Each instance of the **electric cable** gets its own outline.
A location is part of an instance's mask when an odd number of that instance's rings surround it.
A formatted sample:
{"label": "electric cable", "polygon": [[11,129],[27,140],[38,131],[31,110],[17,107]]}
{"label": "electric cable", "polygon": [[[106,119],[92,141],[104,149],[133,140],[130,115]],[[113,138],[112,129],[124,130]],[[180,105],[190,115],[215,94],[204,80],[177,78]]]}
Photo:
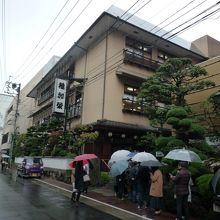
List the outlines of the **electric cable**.
{"label": "electric cable", "polygon": [[[53,48],[60,40],[69,29],[76,21],[88,7],[93,0],[90,0],[89,2],[78,15],[74,20],[63,33],[56,41],[51,47],[39,60],[29,71],[32,71],[41,61]],[[25,76],[25,75],[21,78],[22,80]]]}
{"label": "electric cable", "polygon": [[176,35],[185,31],[199,23],[205,20],[209,17],[219,12],[220,10],[220,8],[219,8],[214,11],[204,16],[198,20],[182,29],[173,34],[167,38],[165,39],[171,39],[176,36]]}
{"label": "electric cable", "polygon": [[200,6],[208,0],[203,0],[203,1],[192,8],[191,8],[186,12],[170,22],[162,27],[160,29],[153,33],[155,34],[162,30],[174,22],[178,20],[190,12],[192,12],[192,11]]}
{"label": "electric cable", "polygon": [[157,25],[155,26],[150,30],[148,31],[151,32],[160,25],[162,24],[177,14],[181,11],[186,8],[196,0],[193,0],[191,1],[178,10],[174,13],[161,22]]}
{"label": "electric cable", "polygon": [[193,17],[184,22],[176,27],[172,29],[166,33],[160,36],[161,37],[163,37],[167,35],[178,28],[186,24],[196,18],[210,10],[218,5],[220,2],[218,2],[213,5],[209,7]]}
{"label": "electric cable", "polygon": [[37,49],[39,45],[47,34],[57,19],[67,4],[70,0],[67,0],[58,13],[55,17],[52,22],[48,27],[46,31],[36,45],[30,54],[28,54],[28,55],[25,59],[25,60],[22,64],[17,70],[16,72],[15,70],[15,74],[17,74],[24,65],[30,58],[35,51]]}
{"label": "electric cable", "polygon": [[[24,70],[23,68],[23,72],[25,72],[25,71],[30,65],[37,57],[46,46],[48,43],[58,30],[67,18],[77,5],[78,4],[80,0],[77,0],[77,1],[66,16],[64,18],[62,21],[55,30],[46,42],[42,47],[40,51],[38,51],[38,52],[31,60],[25,68]],[[20,76],[20,74],[18,77],[14,77],[18,79]]]}

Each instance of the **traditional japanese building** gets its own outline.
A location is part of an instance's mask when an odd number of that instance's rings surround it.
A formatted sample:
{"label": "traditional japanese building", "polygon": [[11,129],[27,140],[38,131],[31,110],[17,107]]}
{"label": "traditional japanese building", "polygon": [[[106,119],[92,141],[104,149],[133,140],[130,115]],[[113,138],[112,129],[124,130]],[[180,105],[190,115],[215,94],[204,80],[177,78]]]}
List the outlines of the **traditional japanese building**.
{"label": "traditional japanese building", "polygon": [[[197,51],[190,50],[190,43],[179,38],[175,38],[171,41],[164,39],[157,35],[151,32],[153,25],[134,16],[127,20],[123,20],[122,16],[125,12],[115,7],[111,7],[108,11],[102,13],[97,19],[75,43],[39,83],[32,89],[28,95],[36,100],[37,104],[37,109],[31,115],[34,124],[45,122],[49,120],[53,117],[67,117],[66,128],[69,129],[78,124],[92,124],[99,133],[99,139],[92,145],[84,147],[85,152],[91,152],[95,153],[102,159],[106,159],[110,157],[111,153],[118,149],[132,149],[135,145],[139,137],[149,130],[157,132],[162,132],[157,128],[151,127],[148,118],[144,116],[142,107],[137,104],[137,96],[140,84],[148,77],[152,76],[157,68],[169,57],[187,57],[192,59],[194,63],[199,63],[204,61],[208,58]],[[66,82],[67,90],[60,93],[58,102],[60,104],[53,106],[57,100],[54,95],[55,82],[57,78]],[[66,95],[68,102],[62,102],[64,95]],[[58,113],[55,108],[59,108]]]}

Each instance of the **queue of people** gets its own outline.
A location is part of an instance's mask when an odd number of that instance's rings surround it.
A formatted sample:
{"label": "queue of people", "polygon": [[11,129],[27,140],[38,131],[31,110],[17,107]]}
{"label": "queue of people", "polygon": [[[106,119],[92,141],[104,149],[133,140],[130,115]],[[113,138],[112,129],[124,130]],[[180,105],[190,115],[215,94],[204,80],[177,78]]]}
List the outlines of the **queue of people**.
{"label": "queue of people", "polygon": [[116,176],[114,189],[117,197],[122,200],[126,197],[134,203],[137,203],[137,208],[140,209],[146,208],[150,208],[155,212],[153,213],[157,215],[161,213],[162,206],[163,188],[163,181],[162,174],[158,167],[154,167],[150,168],[148,167],[140,166],[140,163],[134,161],[134,162],[130,161],[129,166],[121,175]]}
{"label": "queue of people", "polygon": [[[153,214],[157,215],[161,214],[161,212],[163,205],[163,177],[162,173],[158,167],[145,167],[140,165],[140,163],[131,161],[128,168],[120,175],[116,176],[115,181],[115,185],[114,187],[116,196],[120,199],[128,198],[132,202],[137,204],[138,209],[148,208]],[[188,164],[189,163],[181,161],[178,166],[178,170],[175,176],[170,175],[170,181],[172,181],[174,188],[174,193],[176,201],[177,220],[183,219],[185,220],[189,219],[189,215],[188,200],[190,193],[190,183],[191,177],[190,173],[187,168]]]}

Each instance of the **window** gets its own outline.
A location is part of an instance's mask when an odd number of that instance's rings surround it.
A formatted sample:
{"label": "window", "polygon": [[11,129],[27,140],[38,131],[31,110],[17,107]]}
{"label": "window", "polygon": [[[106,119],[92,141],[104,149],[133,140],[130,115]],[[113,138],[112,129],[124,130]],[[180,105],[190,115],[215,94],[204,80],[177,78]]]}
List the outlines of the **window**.
{"label": "window", "polygon": [[160,63],[164,63],[167,59],[171,57],[172,56],[168,54],[163,51],[158,51],[158,60]]}
{"label": "window", "polygon": [[125,111],[138,112],[142,112],[142,108],[141,107],[138,103],[137,101],[138,89],[139,88],[135,87],[129,85],[125,85],[124,89],[123,102],[123,110]]}

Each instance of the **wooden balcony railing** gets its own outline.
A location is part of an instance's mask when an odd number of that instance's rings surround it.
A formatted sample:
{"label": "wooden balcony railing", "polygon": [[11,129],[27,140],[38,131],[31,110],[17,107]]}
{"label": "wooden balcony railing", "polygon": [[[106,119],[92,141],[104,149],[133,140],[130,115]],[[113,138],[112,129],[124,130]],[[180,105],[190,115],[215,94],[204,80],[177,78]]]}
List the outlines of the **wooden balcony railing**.
{"label": "wooden balcony railing", "polygon": [[124,52],[124,63],[130,63],[138,65],[155,71],[159,66],[159,63],[157,61],[147,58],[142,55],[125,49]]}

